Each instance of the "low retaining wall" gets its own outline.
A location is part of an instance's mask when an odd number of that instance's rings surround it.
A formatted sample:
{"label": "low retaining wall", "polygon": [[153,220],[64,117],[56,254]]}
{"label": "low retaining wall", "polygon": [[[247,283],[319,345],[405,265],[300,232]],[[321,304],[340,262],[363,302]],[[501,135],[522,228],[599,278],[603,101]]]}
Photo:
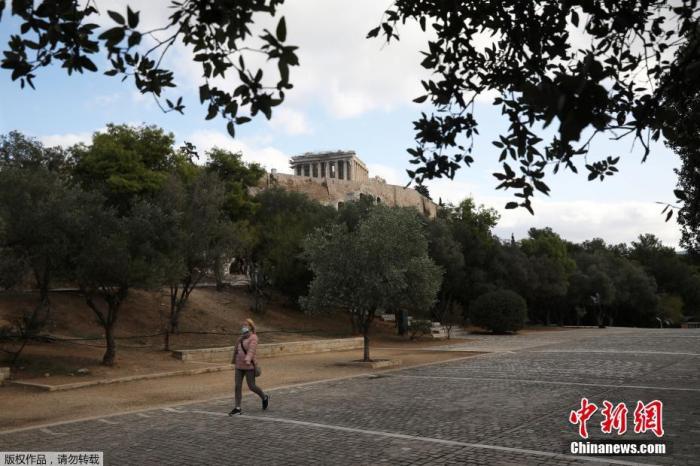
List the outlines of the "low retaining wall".
{"label": "low retaining wall", "polygon": [[[352,338],[300,341],[277,343],[259,344],[257,348],[257,357],[271,357],[294,354],[304,354],[335,351],[339,351],[359,349],[363,348],[363,337]],[[230,363],[233,357],[234,345],[225,347],[184,350],[173,351],[173,356],[184,361]]]}

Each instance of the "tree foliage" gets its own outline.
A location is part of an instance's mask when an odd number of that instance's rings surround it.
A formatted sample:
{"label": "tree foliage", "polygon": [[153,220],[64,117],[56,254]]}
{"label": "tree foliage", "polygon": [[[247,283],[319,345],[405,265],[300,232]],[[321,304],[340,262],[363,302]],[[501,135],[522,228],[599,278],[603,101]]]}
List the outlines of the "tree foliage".
{"label": "tree foliage", "polygon": [[683,308],[690,315],[700,308],[700,274],[697,269],[670,247],[664,246],[658,238],[652,234],[640,235],[638,241],[632,242],[627,256],[642,266],[648,275],[654,278],[660,294],[676,295],[682,298]]}
{"label": "tree foliage", "polygon": [[232,255],[234,237],[233,226],[224,209],[226,198],[224,183],[214,174],[201,171],[187,183],[178,177],[172,176],[158,198],[158,204],[175,222],[173,234],[162,239],[169,242],[165,247],[167,266],[164,272],[170,291],[170,310],[166,332],[166,349],[169,349],[169,335],[179,331],[180,317],[192,292],[205,276],[215,270],[219,263]]}
{"label": "tree foliage", "polygon": [[576,267],[575,262],[569,257],[565,242],[549,228],[541,229],[531,228],[528,233],[528,238],[521,241],[521,247],[524,253],[529,257],[531,264],[530,280],[527,293],[529,299],[538,313],[537,320],[541,321],[546,324],[550,323],[553,310],[560,323],[563,319],[561,313],[556,312],[560,308],[560,302],[567,294],[569,283],[569,277]]}
{"label": "tree foliage", "polygon": [[[693,42],[693,59],[673,59],[673,54],[688,41],[686,34],[695,30],[700,12],[696,0],[674,2],[639,0],[624,2],[565,1],[545,0],[518,2],[483,1],[469,2],[418,2],[414,0],[396,0],[386,12],[380,26],[370,31],[368,37],[383,36],[387,42],[400,39],[400,25],[409,21],[417,22],[428,37],[421,65],[432,73],[432,77],[422,82],[425,94],[416,98],[416,102],[430,102],[434,111],[415,120],[416,146],[408,150],[411,162],[418,167],[407,172],[418,183],[437,177],[452,177],[463,164],[469,166],[473,161],[473,138],[479,132],[474,103],[477,98],[491,98],[509,122],[508,131],[492,143],[499,149],[503,170],[495,174],[500,188],[516,190],[517,201],[507,203],[506,208],[524,207],[532,212],[531,199],[537,191],[548,195],[550,190],[544,179],[549,167],[555,173],[562,168],[577,172],[578,158],[584,158],[589,180],[614,175],[619,157],[608,157],[591,160],[588,153],[591,139],[598,134],[619,138],[631,134],[645,149],[645,159],[650,150],[650,140],[658,140],[664,125],[676,121],[676,115],[660,105],[664,88],[677,89],[683,82],[666,78],[669,73],[698,76],[697,42]],[[555,133],[549,140],[540,129],[553,123],[559,123]]]}
{"label": "tree foliage", "polygon": [[[494,255],[496,239],[492,232],[499,219],[498,213],[493,209],[476,204],[472,198],[467,198],[456,206],[448,205],[440,209],[438,216],[445,219],[449,225],[454,239],[459,245],[464,261],[463,276],[456,278],[462,281],[462,286],[456,289],[457,293],[456,297],[465,309],[468,308],[470,302],[488,289],[486,272],[489,268]],[[453,269],[447,268],[448,273]]]}
{"label": "tree foliage", "polygon": [[437,321],[451,324],[458,320],[455,316],[455,311],[464,294],[466,279],[465,260],[461,244],[454,238],[450,224],[446,219],[439,218],[427,223],[426,228],[426,236],[428,240],[429,255],[434,262],[443,269],[444,273],[433,314]]}
{"label": "tree foliage", "polygon": [[301,255],[303,239],[317,228],[332,223],[335,219],[336,213],[334,209],[315,202],[302,193],[287,191],[274,187],[260,192],[254,199],[258,205],[249,225],[253,230],[248,236],[250,240],[237,259],[251,281],[251,287],[256,296],[256,311],[262,311],[267,297],[266,289],[271,285],[290,299],[291,303],[298,304],[298,298],[306,293],[312,276],[306,261]]}
{"label": "tree foliage", "polygon": [[109,367],[115,363],[116,349],[115,331],[122,305],[132,288],[159,288],[165,281],[165,267],[169,265],[167,246],[173,243],[166,237],[175,234],[175,220],[153,204],[143,201],[134,205],[127,215],[120,215],[115,209],[93,200],[83,207],[81,219],[72,243],[75,248],[72,267],[74,279],[78,284],[87,304],[104,330],[106,349],[102,362]]}
{"label": "tree foliage", "polygon": [[74,165],[73,174],[74,180],[87,190],[96,190],[103,194],[108,205],[115,207],[122,213],[128,210],[133,203],[145,197],[151,198],[162,189],[164,183],[178,163],[174,146],[174,136],[155,126],[133,126],[108,124],[105,131],[94,133],[91,144],[74,146],[71,150]]}
{"label": "tree foliage", "polygon": [[[694,255],[700,254],[700,137],[700,84],[697,78],[698,71],[697,66],[691,71],[682,66],[673,66],[666,79],[667,85],[663,86],[663,105],[675,117],[664,124],[663,131],[667,144],[680,157],[680,168],[674,170],[678,176],[677,188],[674,192],[677,202],[677,220],[681,228],[681,246]],[[700,25],[695,28],[688,31],[686,44],[677,52],[676,61],[680,63],[700,63]],[[672,205],[667,205],[664,209],[667,221],[672,217],[674,210]]]}
{"label": "tree foliage", "polygon": [[38,292],[38,300],[32,311],[25,314],[18,324],[20,343],[13,356],[12,365],[17,361],[26,343],[42,329],[50,314],[49,288],[56,279],[65,275],[71,252],[71,232],[74,227],[83,193],[69,185],[63,172],[66,166],[65,154],[62,150],[46,148],[39,142],[14,132],[0,138],[0,262],[0,283],[7,288],[21,284],[27,275],[31,276]]}
{"label": "tree foliage", "polygon": [[259,203],[249,193],[249,189],[258,185],[265,174],[265,170],[258,163],[244,163],[241,152],[235,153],[218,148],[214,148],[206,153],[207,162],[206,170],[217,175],[224,183],[226,197],[224,207],[225,211],[231,220],[235,221],[252,217]]}
{"label": "tree foliage", "polygon": [[[292,88],[289,78],[290,67],[298,65],[295,46],[286,45],[287,29],[284,17],[279,18],[274,32],[264,30],[254,36],[250,27],[263,16],[275,18],[277,10],[284,0],[247,0],[171,1],[170,6],[171,13],[162,26],[151,29],[140,27],[140,12],[127,6],[125,11],[99,11],[94,1],[66,0],[45,0],[39,1],[13,1],[10,13],[17,18],[17,29],[11,36],[0,66],[11,71],[11,79],[33,88],[36,75],[41,68],[57,63],[69,73],[97,72],[103,62],[109,63],[103,74],[132,80],[139,93],[152,95],[163,111],[184,112],[183,98],[165,98],[166,91],[177,86],[174,72],[164,66],[164,58],[173,47],[190,48],[194,54],[192,59],[201,66],[202,83],[199,89],[199,101],[208,108],[207,120],[219,115],[227,121],[227,130],[233,137],[236,125],[244,124],[260,113],[270,120],[272,109],[284,100],[286,91]],[[252,54],[262,54],[277,65],[278,77],[272,80],[264,79],[263,69],[249,66]],[[235,87],[223,88],[217,84],[218,79],[236,77]],[[110,27],[102,28],[94,22],[99,19],[110,22]],[[3,0],[0,4],[0,20],[6,4]]]}
{"label": "tree foliage", "polygon": [[418,214],[413,210],[375,206],[354,232],[341,225],[332,225],[309,236],[304,243],[304,255],[308,261],[313,274],[307,297],[302,300],[304,308],[310,311],[341,309],[347,311],[365,338],[364,361],[370,361],[369,332],[371,324],[378,309],[390,310],[400,308],[415,312],[427,312],[434,303],[440,283],[442,271],[428,256],[428,246]]}
{"label": "tree foliage", "polygon": [[65,150],[59,147],[46,147],[38,141],[23,134],[17,131],[10,131],[8,134],[0,135],[0,169],[12,168],[21,169],[29,169],[44,168],[50,172],[66,175],[70,170],[68,155]]}
{"label": "tree foliage", "polygon": [[476,299],[472,304],[470,317],[473,324],[490,330],[495,333],[514,332],[523,328],[527,315],[527,306],[525,300],[518,294],[510,290],[498,290],[483,294]]}

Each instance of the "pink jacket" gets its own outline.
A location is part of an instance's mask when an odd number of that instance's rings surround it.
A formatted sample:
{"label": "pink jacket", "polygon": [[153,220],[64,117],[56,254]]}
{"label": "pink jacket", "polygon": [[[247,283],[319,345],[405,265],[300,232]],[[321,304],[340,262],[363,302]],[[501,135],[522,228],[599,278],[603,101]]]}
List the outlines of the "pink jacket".
{"label": "pink jacket", "polygon": [[[255,333],[251,333],[247,338],[238,338],[234,352],[234,364],[237,369],[245,369],[247,370],[254,369],[254,364],[256,361],[256,350],[258,342],[258,338]],[[241,350],[242,345],[245,351]]]}

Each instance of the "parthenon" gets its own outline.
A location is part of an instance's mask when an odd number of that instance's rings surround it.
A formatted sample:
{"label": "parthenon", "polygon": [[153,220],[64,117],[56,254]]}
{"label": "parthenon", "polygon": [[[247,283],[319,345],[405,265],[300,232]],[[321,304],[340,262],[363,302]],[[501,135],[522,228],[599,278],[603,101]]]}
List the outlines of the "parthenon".
{"label": "parthenon", "polygon": [[275,186],[292,191],[301,192],[320,203],[338,208],[345,203],[365,199],[390,206],[413,207],[432,219],[437,215],[437,205],[431,200],[412,188],[389,184],[383,179],[377,176],[370,178],[367,167],[354,151],[341,150],[339,151],[309,152],[291,157],[290,163],[292,174],[279,173],[274,169],[262,179],[258,189],[264,189]]}
{"label": "parthenon", "polygon": [[304,154],[292,157],[290,164],[295,175],[314,178],[328,178],[342,180],[362,182],[368,180],[368,170],[365,164],[359,159],[354,151],[334,151],[332,152],[308,152]]}

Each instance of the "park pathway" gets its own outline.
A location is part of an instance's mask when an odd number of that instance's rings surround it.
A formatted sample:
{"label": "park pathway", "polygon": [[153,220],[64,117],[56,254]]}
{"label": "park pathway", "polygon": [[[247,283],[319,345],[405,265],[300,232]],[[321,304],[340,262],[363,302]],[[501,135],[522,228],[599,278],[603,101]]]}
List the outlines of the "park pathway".
{"label": "park pathway", "polygon": [[[231,399],[213,400],[22,430],[0,434],[0,451],[104,451],[107,465],[352,464],[459,464],[512,465],[627,464],[700,465],[700,330],[617,329],[613,328],[530,333],[519,336],[479,336],[452,344],[452,349],[487,351],[491,353],[457,361],[282,388],[271,391],[271,408],[263,413],[256,398],[244,398],[244,416],[227,417]],[[576,426],[568,422],[570,411],[579,408],[583,396],[602,407],[602,401],[625,402],[629,409],[627,433],[620,437],[600,432],[600,411],[589,420],[590,440],[646,441],[666,444],[667,455],[598,457],[571,455],[570,444],[579,440]],[[639,399],[646,403],[656,399],[663,401],[664,438],[657,439],[652,433],[634,434],[632,413]]]}

